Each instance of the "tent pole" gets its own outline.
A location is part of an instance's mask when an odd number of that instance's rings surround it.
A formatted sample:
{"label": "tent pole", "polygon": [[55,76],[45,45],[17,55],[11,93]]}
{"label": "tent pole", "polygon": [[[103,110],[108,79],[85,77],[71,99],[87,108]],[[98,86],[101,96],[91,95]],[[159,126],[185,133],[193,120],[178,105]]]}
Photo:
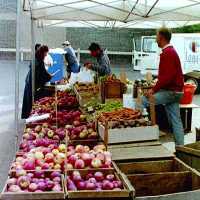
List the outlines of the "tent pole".
{"label": "tent pole", "polygon": [[35,80],[34,82],[35,78],[35,21],[32,17],[32,12],[31,14],[31,41],[32,57],[32,103],[34,103],[35,87]]}
{"label": "tent pole", "polygon": [[15,74],[15,128],[16,146],[14,147],[17,147],[18,140],[19,128],[19,74],[20,56],[20,22],[21,4],[21,0],[17,0],[17,8],[16,25],[16,57]]}

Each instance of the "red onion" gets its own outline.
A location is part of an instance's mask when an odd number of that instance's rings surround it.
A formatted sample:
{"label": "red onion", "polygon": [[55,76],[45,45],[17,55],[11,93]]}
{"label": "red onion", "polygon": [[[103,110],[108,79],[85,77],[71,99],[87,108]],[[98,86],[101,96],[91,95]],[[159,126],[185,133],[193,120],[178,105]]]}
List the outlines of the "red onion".
{"label": "red onion", "polygon": [[55,185],[53,181],[50,180],[46,182],[47,188],[48,190],[52,190],[52,189],[54,186]]}
{"label": "red onion", "polygon": [[61,186],[58,184],[56,184],[52,189],[52,191],[59,192],[62,190]]}
{"label": "red onion", "polygon": [[93,177],[87,180],[92,183],[96,183],[97,182],[95,178]]}
{"label": "red onion", "polygon": [[19,186],[17,185],[11,185],[8,189],[9,192],[21,192],[21,190]]}
{"label": "red onion", "polygon": [[46,187],[46,186],[45,182],[39,182],[38,185],[38,189],[44,191],[45,191]]}
{"label": "red onion", "polygon": [[86,186],[85,186],[87,190],[95,190],[96,186],[95,184],[90,182],[86,182]]}
{"label": "red onion", "polygon": [[29,187],[30,183],[29,178],[26,176],[20,176],[17,181],[17,184],[23,189],[25,189]]}
{"label": "red onion", "polygon": [[97,181],[103,181],[104,180],[104,176],[102,172],[95,172],[94,176]]}
{"label": "red onion", "polygon": [[34,175],[36,178],[40,178],[44,177],[44,172],[40,170],[36,170],[34,173]]}
{"label": "red onion", "polygon": [[53,171],[55,172],[52,172],[50,176],[52,179],[56,177],[61,177],[61,173],[57,171]]}
{"label": "red onion", "polygon": [[29,191],[34,192],[36,191],[38,187],[36,183],[31,183],[29,186]]}
{"label": "red onion", "polygon": [[60,183],[61,182],[61,178],[59,177],[55,177],[54,179],[53,177],[53,182]]}
{"label": "red onion", "polygon": [[103,183],[102,188],[105,190],[113,190],[114,186],[112,182],[111,184],[111,182],[107,180],[106,182],[106,179]]}
{"label": "red onion", "polygon": [[68,178],[67,179],[67,189],[71,191],[76,191],[77,190],[76,186],[72,180]]}
{"label": "red onion", "polygon": [[107,180],[112,181],[114,180],[115,176],[112,174],[108,174],[106,177]]}
{"label": "red onion", "polygon": [[79,181],[77,184],[77,188],[80,190],[85,190],[86,188],[86,183],[83,181]]}
{"label": "red onion", "polygon": [[15,185],[16,185],[17,181],[17,179],[15,178],[11,178],[7,180],[7,184],[8,186]]}

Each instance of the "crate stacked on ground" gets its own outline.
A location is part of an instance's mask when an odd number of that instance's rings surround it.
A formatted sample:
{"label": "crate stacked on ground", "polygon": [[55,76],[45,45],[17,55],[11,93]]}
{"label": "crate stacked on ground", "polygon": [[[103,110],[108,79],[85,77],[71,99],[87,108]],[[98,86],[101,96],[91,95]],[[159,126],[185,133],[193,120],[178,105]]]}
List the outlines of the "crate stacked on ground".
{"label": "crate stacked on ground", "polygon": [[84,107],[85,104],[92,99],[97,101],[100,102],[100,96],[99,89],[99,85],[92,83],[79,83],[77,82],[74,86],[74,90],[76,94],[76,96],[80,106],[83,107]]}
{"label": "crate stacked on ground", "polygon": [[154,80],[149,81],[145,80],[137,80],[134,82],[133,89],[133,98],[138,98],[138,97],[147,93],[149,89],[152,89],[156,82],[155,78]]}
{"label": "crate stacked on ground", "polygon": [[101,90],[101,97],[102,103],[105,103],[106,99],[121,99],[126,90],[126,85],[118,79],[117,79],[115,75],[113,74],[114,75],[107,76],[100,78]]}
{"label": "crate stacked on ground", "polygon": [[116,110],[109,112],[104,112],[99,115],[98,120],[98,131],[100,135],[100,136],[104,141],[107,144],[109,144],[131,142],[150,140],[158,140],[159,138],[159,131],[157,125],[152,124],[152,123],[147,117],[143,117],[141,112],[139,110],[135,110],[127,108],[123,108],[121,109]]}

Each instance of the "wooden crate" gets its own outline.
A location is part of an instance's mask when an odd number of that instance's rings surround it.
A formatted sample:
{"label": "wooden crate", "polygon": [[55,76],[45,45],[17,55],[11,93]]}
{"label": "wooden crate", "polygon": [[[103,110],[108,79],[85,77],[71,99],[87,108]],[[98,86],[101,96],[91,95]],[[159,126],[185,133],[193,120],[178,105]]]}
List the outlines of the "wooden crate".
{"label": "wooden crate", "polygon": [[[134,196],[134,190],[130,183],[124,175],[116,173],[114,169],[109,169],[111,170],[103,170],[102,172],[105,174],[114,173],[118,180],[121,180],[123,183],[124,188],[120,191],[108,190],[97,191],[91,190],[86,190],[72,191],[68,191],[65,182],[65,190],[69,199],[73,198],[80,199],[86,199],[91,198],[89,199],[110,198],[125,198],[131,196],[129,195]],[[82,176],[88,173],[88,170],[79,170]],[[90,172],[95,172],[92,170],[90,170]]]}
{"label": "wooden crate", "polygon": [[116,163],[121,171],[126,174],[129,180],[134,188],[137,196],[133,199],[138,199],[158,200],[156,199],[163,200],[186,200],[193,199],[198,200],[197,196],[200,195],[200,173],[193,169],[188,166],[177,158],[172,159],[155,161],[151,161],[135,162],[136,161],[125,163]]}
{"label": "wooden crate", "polygon": [[[53,200],[57,199],[62,200],[60,199],[65,199],[64,182],[64,176],[62,176],[62,189],[64,189],[60,192],[56,192],[52,191],[48,192],[22,192],[18,193],[10,192],[7,191],[7,185],[5,185],[1,194],[1,199],[4,200]],[[46,173],[48,173],[47,171]]]}
{"label": "wooden crate", "polygon": [[136,127],[130,128],[112,129],[108,129],[103,125],[99,122],[98,123],[98,132],[103,141],[107,144],[127,143],[134,142],[145,141],[158,140],[159,138],[159,129],[157,125],[151,126]]}
{"label": "wooden crate", "polygon": [[79,103],[80,107],[84,107],[88,102],[89,100],[90,102],[91,98],[95,98],[95,99],[99,100],[100,103],[100,93],[99,92],[93,95],[91,93],[91,96],[84,96],[84,93],[78,92],[76,89],[76,87],[74,87],[74,91],[76,95],[77,100]]}
{"label": "wooden crate", "polygon": [[118,144],[108,146],[108,152],[109,150],[112,154],[112,159],[117,162],[125,162],[136,161],[153,160],[157,160],[170,159],[174,158],[174,154],[171,152],[170,152],[163,146],[157,141],[151,141],[149,142],[144,142],[136,143],[124,144],[116,145]]}
{"label": "wooden crate", "polygon": [[176,153],[177,157],[181,159],[183,161],[189,165],[193,168],[198,169],[196,170],[200,171],[200,142],[196,142],[196,143],[189,144],[184,146],[180,146],[176,147]]}
{"label": "wooden crate", "polygon": [[119,99],[123,98],[124,84],[125,83],[120,82],[116,82],[112,81],[114,82],[102,82],[101,85],[101,97],[102,103],[104,103],[106,99],[115,98],[119,98]]}

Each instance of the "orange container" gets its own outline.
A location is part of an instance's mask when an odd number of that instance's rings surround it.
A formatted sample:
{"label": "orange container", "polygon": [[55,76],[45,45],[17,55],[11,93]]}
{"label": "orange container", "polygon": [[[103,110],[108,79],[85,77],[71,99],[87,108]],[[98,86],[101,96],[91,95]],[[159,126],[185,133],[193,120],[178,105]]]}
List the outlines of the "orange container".
{"label": "orange container", "polygon": [[183,92],[184,92],[183,96],[180,101],[181,104],[188,104],[192,103],[193,98],[196,88],[196,86],[192,84],[184,84]]}

